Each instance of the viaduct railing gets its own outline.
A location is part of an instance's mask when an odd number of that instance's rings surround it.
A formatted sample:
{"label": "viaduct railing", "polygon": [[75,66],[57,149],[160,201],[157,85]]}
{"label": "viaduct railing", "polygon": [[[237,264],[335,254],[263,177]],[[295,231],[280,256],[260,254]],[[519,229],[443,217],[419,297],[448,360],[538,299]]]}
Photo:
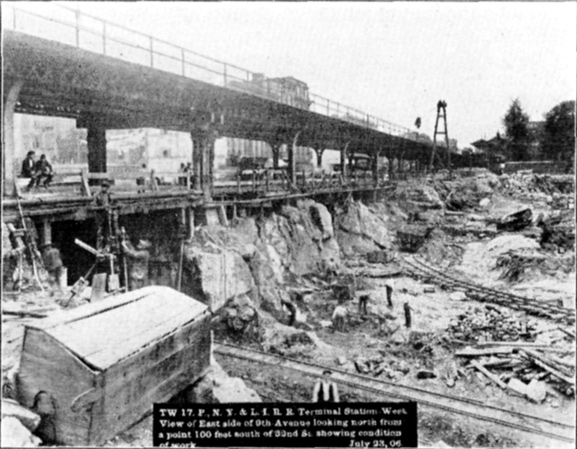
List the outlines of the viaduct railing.
{"label": "viaduct railing", "polygon": [[[78,48],[202,81],[215,85],[241,91],[283,103],[294,105],[294,98],[288,99],[274,97],[275,81],[241,67],[202,54],[141,32],[132,30],[64,5],[52,3],[48,4],[35,3],[32,10],[19,6],[3,4],[2,24],[5,28],[74,46]],[[322,96],[310,93],[309,98],[301,107],[320,114],[345,121],[392,135],[418,141],[418,135],[410,129],[366,113],[358,109],[334,101]]]}

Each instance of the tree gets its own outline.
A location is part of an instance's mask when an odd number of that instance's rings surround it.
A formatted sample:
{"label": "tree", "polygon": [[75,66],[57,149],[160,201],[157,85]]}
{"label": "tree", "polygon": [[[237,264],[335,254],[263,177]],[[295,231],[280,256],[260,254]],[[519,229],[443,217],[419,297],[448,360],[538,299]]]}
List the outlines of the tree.
{"label": "tree", "polygon": [[529,157],[529,151],[530,136],[528,126],[529,118],[522,108],[519,99],[515,99],[511,104],[506,115],[503,119],[506,135],[508,152],[511,159],[517,161],[527,160]]}
{"label": "tree", "polygon": [[573,162],[575,150],[575,101],[565,101],[552,108],[545,116],[545,123],[543,133],[541,137],[541,145],[543,153],[548,159],[559,160],[564,160],[572,164]]}

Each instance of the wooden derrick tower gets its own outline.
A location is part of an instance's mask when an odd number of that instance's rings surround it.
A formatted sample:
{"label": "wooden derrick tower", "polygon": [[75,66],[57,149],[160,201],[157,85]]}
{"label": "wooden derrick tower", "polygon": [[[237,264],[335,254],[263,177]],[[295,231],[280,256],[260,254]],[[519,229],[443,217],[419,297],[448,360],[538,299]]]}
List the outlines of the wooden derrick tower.
{"label": "wooden derrick tower", "polygon": [[[433,171],[433,167],[435,156],[440,157],[436,154],[437,144],[437,135],[444,135],[447,151],[447,165],[449,170],[451,170],[451,162],[449,142],[447,127],[447,121],[446,110],[447,104],[444,100],[440,100],[437,104],[437,114],[434,132],[433,143],[433,147],[430,162],[429,170]],[[443,121],[443,127],[444,131],[439,131],[439,121],[441,118]],[[441,159],[439,158],[440,162],[444,165]]]}

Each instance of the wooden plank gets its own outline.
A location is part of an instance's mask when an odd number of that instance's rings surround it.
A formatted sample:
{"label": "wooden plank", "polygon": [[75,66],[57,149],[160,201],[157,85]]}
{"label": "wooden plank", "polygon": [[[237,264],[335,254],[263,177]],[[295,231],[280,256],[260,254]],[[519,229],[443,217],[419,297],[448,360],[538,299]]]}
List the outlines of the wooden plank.
{"label": "wooden plank", "polygon": [[75,397],[91,387],[95,374],[85,366],[61,344],[40,330],[27,328],[24,340],[23,348],[18,379],[19,383],[19,400],[23,405],[31,407],[37,393],[44,390],[53,397],[56,403],[57,410],[56,431],[59,442],[69,444],[83,446],[87,444],[87,438],[90,419],[90,414],[85,410],[77,414],[70,412],[70,406]]}
{"label": "wooden plank", "polygon": [[487,341],[489,342],[477,343],[476,347],[480,348],[493,347],[515,347],[532,348],[542,350],[552,349],[554,350],[558,348],[553,348],[549,345],[539,344],[540,343],[522,342],[510,342],[502,341],[504,342],[496,341]]}
{"label": "wooden plank", "polygon": [[482,349],[478,349],[467,347],[463,349],[455,352],[455,355],[461,357],[477,357],[481,356],[490,355],[509,354],[512,353],[513,349],[509,347],[488,348]]}
{"label": "wooden plank", "polygon": [[126,427],[127,423],[132,423],[144,416],[152,411],[152,403],[159,402],[163,402],[171,398],[176,392],[180,391],[198,379],[205,367],[209,365],[210,355],[207,351],[202,357],[198,357],[198,352],[199,348],[189,347],[174,356],[188,362],[183,365],[183,370],[168,370],[160,382],[153,388],[143,392],[138,396],[137,401],[130,406],[122,410],[115,408],[116,413],[109,409],[109,420],[107,430],[115,433]]}
{"label": "wooden plank", "polygon": [[138,300],[150,293],[150,291],[160,287],[147,287],[142,289],[137,290],[127,293],[107,298],[96,304],[90,304],[75,308],[61,313],[55,316],[37,322],[29,326],[38,329],[49,329],[53,327],[62,325],[90,317],[104,312],[110,309],[122,306]]}
{"label": "wooden plank", "polygon": [[93,276],[91,298],[91,302],[97,302],[102,300],[105,294],[106,289],[106,285],[107,273],[98,273]]}
{"label": "wooden plank", "polygon": [[520,351],[521,354],[539,366],[552,374],[562,380],[570,384],[575,384],[572,376],[570,377],[563,367],[555,366],[554,362],[542,355],[527,349],[525,349]]}
{"label": "wooden plank", "polygon": [[[95,315],[87,319],[50,329],[50,334],[57,338],[87,363],[100,369],[104,369],[135,352],[148,343],[154,340],[157,335],[164,335],[179,326],[183,325],[192,320],[207,309],[205,305],[173,290],[169,289],[172,293],[172,297],[150,295],[137,302],[131,303],[103,314]],[[93,338],[96,334],[100,338]]]}
{"label": "wooden plank", "polygon": [[[191,371],[191,367],[199,363],[199,359],[203,358],[208,366],[210,354],[208,332],[204,332],[203,338],[192,345],[188,345],[179,351],[165,358],[154,365],[146,367],[142,366],[133,367],[141,374],[127,383],[121,378],[114,379],[116,385],[113,392],[109,393],[107,388],[107,411],[113,415],[119,412],[124,412],[128,409],[133,408],[141,401],[141,397],[161,384],[174,373],[187,372],[191,374],[191,378],[199,375],[202,370]],[[147,360],[139,359],[144,365]],[[109,384],[114,381],[106,379]],[[173,391],[173,395],[179,391]]]}
{"label": "wooden plank", "polygon": [[500,388],[505,389],[507,388],[507,385],[500,380],[494,375],[491,373],[478,362],[474,360],[470,363],[481,372],[488,378],[499,386]]}
{"label": "wooden plank", "polygon": [[[153,366],[175,353],[182,350],[189,345],[198,345],[203,339],[204,334],[209,335],[211,314],[207,311],[197,319],[181,328],[178,328],[173,332],[164,338],[144,348],[140,351],[112,366],[106,371],[107,385],[107,394],[117,394],[116,388],[122,389],[135,379],[142,376],[141,368],[144,366]],[[117,382],[119,378],[122,382]]]}
{"label": "wooden plank", "polygon": [[110,174],[106,172],[102,173],[103,172],[98,173],[94,172],[90,172],[88,173],[87,174],[87,178],[91,180],[107,180],[111,179],[111,175]]}

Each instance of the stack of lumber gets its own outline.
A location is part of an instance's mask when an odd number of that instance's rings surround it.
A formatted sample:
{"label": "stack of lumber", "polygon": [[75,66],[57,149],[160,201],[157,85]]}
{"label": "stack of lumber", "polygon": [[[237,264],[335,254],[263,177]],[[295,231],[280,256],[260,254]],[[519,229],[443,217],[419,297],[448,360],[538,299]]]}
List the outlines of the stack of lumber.
{"label": "stack of lumber", "polygon": [[575,395],[575,346],[555,347],[548,345],[542,345],[538,343],[493,341],[479,344],[456,351],[455,355],[468,361],[467,367],[472,368],[480,372],[492,382],[508,392],[526,397],[535,402],[542,402],[545,398],[547,393],[551,393],[550,386],[561,393],[571,397]]}

